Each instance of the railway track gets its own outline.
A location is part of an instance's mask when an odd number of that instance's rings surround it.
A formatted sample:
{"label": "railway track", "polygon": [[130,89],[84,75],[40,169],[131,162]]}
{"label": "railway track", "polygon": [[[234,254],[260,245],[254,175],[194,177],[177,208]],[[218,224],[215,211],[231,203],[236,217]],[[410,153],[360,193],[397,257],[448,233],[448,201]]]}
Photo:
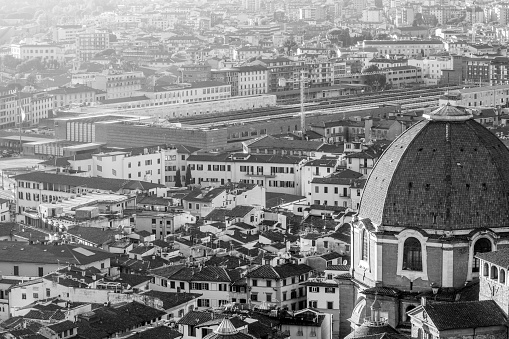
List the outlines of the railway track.
{"label": "railway track", "polygon": [[[273,119],[280,119],[298,116],[301,113],[291,112],[283,113],[278,114],[252,117],[238,118],[232,121],[211,123],[210,122],[195,124],[193,124],[193,127],[202,128],[207,128],[224,126],[229,125],[240,125],[251,122],[260,121],[269,121]],[[346,107],[322,108],[306,112],[306,116],[346,113],[354,113],[359,110],[371,109],[379,107],[381,103],[377,102],[378,103],[367,103]],[[420,106],[428,106],[425,104],[433,105],[437,105],[440,95],[423,96],[418,98],[413,98],[397,99],[384,102],[387,105],[401,105],[402,108],[414,108]]]}
{"label": "railway track", "polygon": [[[404,92],[381,93],[368,96],[343,98],[321,102],[315,102],[307,103],[305,109],[310,115],[313,111],[331,108],[342,108],[358,106],[361,101],[362,104],[371,103],[375,103],[379,104],[401,99],[422,98],[442,95],[445,88],[435,88],[431,89],[427,88]],[[170,119],[169,122],[174,122],[192,126],[219,123],[224,123],[251,118],[263,117],[268,118],[279,115],[289,113],[296,113],[300,112],[300,104],[293,105],[284,105],[272,108],[265,108],[233,112],[227,112],[216,114],[210,114],[190,116],[184,118]],[[463,86],[450,86],[449,90],[463,88]]]}
{"label": "railway track", "polygon": [[[335,109],[338,113],[347,110],[351,110],[354,106],[357,110],[360,105],[371,104],[387,104],[390,102],[396,102],[399,100],[438,97],[443,94],[443,88],[437,89],[429,89],[417,90],[404,93],[386,93],[360,98],[345,98],[318,103],[308,103],[305,108],[308,115],[318,110]],[[227,124],[241,120],[250,119],[261,117],[264,119],[272,118],[283,114],[300,113],[300,105],[286,105],[281,107],[241,111],[233,113],[229,112],[219,114],[209,115],[192,116],[184,118],[169,120],[171,122],[179,122],[185,125],[190,125],[194,126],[201,125]],[[449,89],[461,88],[456,86]]]}

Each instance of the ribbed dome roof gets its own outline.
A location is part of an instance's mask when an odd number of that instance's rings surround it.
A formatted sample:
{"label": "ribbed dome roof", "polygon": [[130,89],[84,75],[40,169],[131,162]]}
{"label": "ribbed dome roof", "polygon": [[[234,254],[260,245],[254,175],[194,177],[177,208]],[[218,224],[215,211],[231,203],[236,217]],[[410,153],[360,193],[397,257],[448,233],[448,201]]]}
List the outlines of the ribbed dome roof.
{"label": "ribbed dome roof", "polygon": [[224,335],[231,335],[236,334],[239,332],[234,326],[229,319],[226,318],[225,317],[219,326],[214,332],[217,334]]}
{"label": "ribbed dome roof", "polygon": [[459,108],[447,105],[436,110],[414,125],[397,138],[380,157],[367,181],[360,205],[359,218],[369,218],[375,225],[414,227],[442,230],[471,229],[482,227],[500,227],[509,225],[509,150],[495,135],[478,123],[471,119],[471,115]]}

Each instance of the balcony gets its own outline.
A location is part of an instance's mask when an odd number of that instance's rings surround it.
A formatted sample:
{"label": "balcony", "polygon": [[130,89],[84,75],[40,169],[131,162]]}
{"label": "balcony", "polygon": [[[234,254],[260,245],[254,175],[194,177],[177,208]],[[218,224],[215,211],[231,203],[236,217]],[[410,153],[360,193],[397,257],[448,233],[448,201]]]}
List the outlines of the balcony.
{"label": "balcony", "polygon": [[372,320],[372,319],[368,317],[364,319],[364,324],[365,324],[371,327],[380,327],[385,326],[388,324],[388,320],[386,318],[380,317],[378,321]]}

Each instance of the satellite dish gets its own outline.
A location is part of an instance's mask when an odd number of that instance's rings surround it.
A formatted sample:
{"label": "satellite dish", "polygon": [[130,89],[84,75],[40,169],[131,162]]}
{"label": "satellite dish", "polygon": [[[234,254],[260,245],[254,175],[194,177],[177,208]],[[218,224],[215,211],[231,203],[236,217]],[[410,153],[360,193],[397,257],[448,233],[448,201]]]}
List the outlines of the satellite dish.
{"label": "satellite dish", "polygon": [[348,261],[347,263],[347,260],[343,260],[342,264],[345,265],[347,265]]}

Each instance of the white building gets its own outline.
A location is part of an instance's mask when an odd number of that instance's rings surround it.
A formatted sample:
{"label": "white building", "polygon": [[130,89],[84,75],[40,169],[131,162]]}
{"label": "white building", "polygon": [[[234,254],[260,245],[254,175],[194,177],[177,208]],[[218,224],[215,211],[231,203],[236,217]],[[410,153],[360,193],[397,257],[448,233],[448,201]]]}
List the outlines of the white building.
{"label": "white building", "polygon": [[238,67],[238,93],[240,96],[244,96],[260,94],[264,94],[268,92],[268,69],[263,66],[255,65],[253,66],[246,66]]}
{"label": "white building", "polygon": [[137,91],[141,89],[142,82],[145,77],[142,71],[126,72],[114,70],[106,70],[101,73],[76,73],[72,75],[71,83],[74,85],[79,84],[83,85],[106,92],[106,99],[111,99],[126,98],[140,95]]}
{"label": "white building", "polygon": [[52,37],[53,41],[57,43],[70,44],[75,44],[76,42],[77,35],[85,31],[83,25],[56,25],[53,29],[53,33]]}
{"label": "white building", "polygon": [[450,56],[439,56],[433,55],[425,58],[417,57],[419,58],[412,58],[408,60],[408,65],[420,68],[422,71],[422,76],[426,85],[437,85],[442,77],[442,70],[453,70],[453,58]]}
{"label": "white building", "polygon": [[211,186],[215,187],[223,185],[229,182],[239,182],[255,184],[262,186],[269,192],[276,192],[301,195],[303,190],[301,183],[301,169],[306,161],[306,157],[271,155],[250,154],[239,153],[235,154],[205,155],[192,155],[187,159],[190,166],[194,183],[204,186]]}
{"label": "white building", "polygon": [[11,44],[11,53],[13,57],[22,60],[26,60],[34,58],[39,58],[44,61],[56,60],[57,61],[64,61],[65,59],[64,49],[60,46],[55,44]]}
{"label": "white building", "polygon": [[439,105],[445,105],[450,104],[450,105],[466,107],[491,107],[499,105],[504,106],[509,100],[509,85],[498,85],[496,86],[475,87],[455,90],[450,91],[439,99]]}

